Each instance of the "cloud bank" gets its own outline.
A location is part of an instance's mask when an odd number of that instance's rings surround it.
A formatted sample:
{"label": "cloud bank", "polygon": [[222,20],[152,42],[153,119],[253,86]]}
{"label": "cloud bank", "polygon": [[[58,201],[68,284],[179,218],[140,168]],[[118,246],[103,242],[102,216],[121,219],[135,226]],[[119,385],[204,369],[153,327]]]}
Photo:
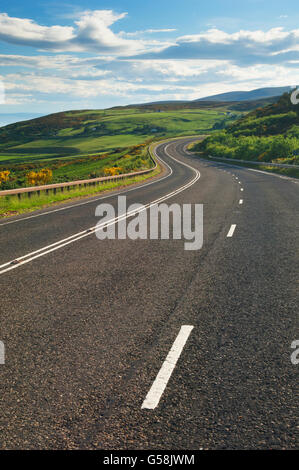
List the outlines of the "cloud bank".
{"label": "cloud bank", "polygon": [[0,65],[3,69],[2,81],[5,85],[7,102],[18,104],[31,102],[40,103],[51,99],[53,103],[70,102],[69,108],[73,107],[72,97],[80,107],[80,99],[84,100],[84,107],[103,107],[103,97],[119,99],[119,104],[167,99],[195,99],[206,95],[238,89],[249,89],[267,86],[296,85],[299,81],[299,29],[289,30],[279,27],[266,30],[242,30],[230,33],[214,28],[198,33],[175,37],[176,28],[149,29],[138,31],[113,31],[114,25],[124,19],[128,13],[117,13],[111,10],[87,10],[74,17],[71,25],[41,25],[31,19],[10,17],[5,13],[0,13],[0,41],[18,46],[28,46],[29,55],[11,54],[0,54]]}
{"label": "cloud bank", "polygon": [[[107,54],[131,56],[138,56],[143,59],[201,59],[230,60],[241,65],[263,63],[275,63],[299,59],[299,29],[286,31],[281,27],[273,28],[267,31],[256,30],[252,31],[243,30],[230,34],[214,28],[202,33],[182,36],[169,43],[169,41],[151,41],[140,38],[145,34],[169,33],[177,30],[173,28],[157,29],[150,29],[143,31],[114,33],[111,27],[118,21],[126,17],[127,13],[118,14],[110,10],[88,10],[81,13],[72,26],[42,26],[30,19],[26,19],[10,17],[5,13],[0,13],[0,41],[56,52],[96,52],[102,54]],[[135,36],[139,39],[129,39]]]}

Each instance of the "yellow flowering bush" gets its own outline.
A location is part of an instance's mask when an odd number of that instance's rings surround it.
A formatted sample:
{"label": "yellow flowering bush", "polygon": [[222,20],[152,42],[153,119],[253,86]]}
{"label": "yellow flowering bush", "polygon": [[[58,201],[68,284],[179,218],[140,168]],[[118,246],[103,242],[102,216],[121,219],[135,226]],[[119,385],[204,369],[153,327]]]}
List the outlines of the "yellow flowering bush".
{"label": "yellow flowering bush", "polygon": [[114,176],[122,173],[123,169],[120,167],[113,167],[109,168],[105,168],[104,171],[105,176]]}
{"label": "yellow flowering bush", "polygon": [[0,171],[0,186],[2,182],[7,182],[9,179],[10,171],[6,170],[4,171]]}
{"label": "yellow flowering bush", "polygon": [[30,172],[26,174],[26,178],[28,185],[32,186],[37,185],[41,185],[49,183],[52,179],[53,174],[51,169],[45,168],[37,172],[33,171],[30,171]]}

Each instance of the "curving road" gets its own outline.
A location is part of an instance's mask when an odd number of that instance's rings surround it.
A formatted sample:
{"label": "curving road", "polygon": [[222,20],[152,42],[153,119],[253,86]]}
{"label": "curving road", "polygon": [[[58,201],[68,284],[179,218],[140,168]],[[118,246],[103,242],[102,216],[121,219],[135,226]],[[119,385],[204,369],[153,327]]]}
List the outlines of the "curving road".
{"label": "curving road", "polygon": [[[0,366],[0,448],[5,449],[269,449],[289,449],[298,447],[298,415],[296,383],[298,366],[291,363],[291,343],[298,338],[299,186],[297,181],[244,168],[202,161],[185,151],[190,138],[161,144],[156,149],[157,156],[164,162],[165,170],[159,178],[142,185],[23,216],[0,220],[0,277],[1,293],[0,338],[5,346],[5,364]],[[184,251],[184,240],[98,240],[92,229],[98,221],[94,211],[101,201],[115,205],[119,193],[127,196],[128,204],[137,203],[148,204],[162,197],[168,203],[202,203],[204,207],[204,244],[200,251]]]}

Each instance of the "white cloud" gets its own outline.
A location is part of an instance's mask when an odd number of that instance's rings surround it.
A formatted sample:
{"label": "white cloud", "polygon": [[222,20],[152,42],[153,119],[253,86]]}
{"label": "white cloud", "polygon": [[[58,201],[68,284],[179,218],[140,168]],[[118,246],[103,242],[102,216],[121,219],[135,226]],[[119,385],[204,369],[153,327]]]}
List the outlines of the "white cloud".
{"label": "white cloud", "polygon": [[138,44],[135,42],[128,41],[115,34],[110,28],[112,24],[126,16],[126,12],[118,15],[110,10],[99,10],[97,11],[87,11],[82,13],[79,20],[75,21],[77,27],[76,38],[72,42],[80,46],[85,50],[89,48],[104,51],[114,50],[119,52],[124,51],[128,48],[132,50],[138,49]]}
{"label": "white cloud", "polygon": [[3,104],[8,105],[21,105],[25,104],[32,103],[36,102],[36,100],[32,95],[19,93],[14,93],[12,94],[7,94]]}
{"label": "white cloud", "polygon": [[[38,98],[47,96],[56,99],[70,99],[70,109],[76,100],[106,97],[126,99],[128,103],[145,100],[154,101],[163,95],[165,99],[179,99],[183,100],[199,98],[211,94],[239,89],[247,90],[264,86],[275,86],[286,85],[290,83],[299,83],[299,71],[296,63],[292,64],[291,68],[284,65],[262,65],[240,66],[229,61],[211,60],[143,60],[132,59],[103,61],[102,57],[82,58],[67,55],[59,56],[39,56],[29,57],[0,55],[0,64],[4,63],[9,65],[11,69],[10,63],[25,64],[26,68],[20,73],[8,73],[2,77],[9,97],[16,93],[34,95]],[[96,100],[91,107],[96,107]]]}
{"label": "white cloud", "polygon": [[47,72],[48,76],[54,77],[83,78],[94,78],[108,76],[110,73],[108,64],[112,61],[102,57],[84,58],[75,57],[71,55],[39,56],[31,56],[10,55],[0,54],[0,66],[5,67],[5,66],[14,67],[19,71],[21,77],[28,72],[25,71],[31,69],[38,71],[42,70],[44,73]]}
{"label": "white cloud", "polygon": [[42,43],[49,47],[58,43],[63,43],[71,40],[74,36],[72,27],[54,26],[48,27],[39,25],[30,19],[25,19],[10,17],[5,13],[0,13],[0,39],[7,42],[12,42],[18,44],[36,45],[38,46]]}
{"label": "white cloud", "polygon": [[30,46],[45,50],[49,50],[58,52],[69,51],[77,52],[88,51],[96,51],[104,54],[109,53],[120,53],[125,55],[135,53],[146,50],[146,42],[126,39],[119,34],[115,34],[110,27],[117,21],[125,17],[127,13],[117,14],[110,10],[101,10],[89,11],[90,10],[81,13],[78,19],[74,22],[74,26],[42,26],[30,19],[26,19],[10,17],[5,13],[0,13],[0,40],[11,43]]}
{"label": "white cloud", "polygon": [[[178,38],[178,43],[195,42],[206,41],[213,44],[214,43],[233,44],[233,43],[245,40],[251,41],[255,43],[259,43],[264,44],[264,43],[271,44],[276,41],[279,41],[288,37],[290,32],[285,31],[280,27],[276,27],[278,28],[273,28],[268,31],[263,31],[259,30],[251,31],[242,30],[238,32],[230,34],[215,28],[209,30],[205,33],[200,34],[196,35],[188,35]],[[299,30],[295,30],[294,33],[297,34]]]}
{"label": "white cloud", "polygon": [[156,80],[158,76],[162,79],[168,80],[172,78],[183,80],[184,79],[194,79],[199,77],[210,70],[215,69],[224,65],[224,61],[216,60],[149,60],[151,61],[143,60],[127,60],[126,62],[133,72],[138,75],[145,76],[148,74],[153,74]]}
{"label": "white cloud", "polygon": [[133,32],[129,32],[121,31],[119,34],[119,35],[127,37],[134,37],[146,34],[153,34],[168,33],[177,31],[177,29],[173,28],[166,28],[162,29],[153,29],[141,30]]}
{"label": "white cloud", "polygon": [[186,83],[180,83],[170,84],[169,81],[164,81],[149,83],[144,83],[138,79],[122,80],[115,77],[109,79],[95,79],[91,81],[84,79],[74,79],[41,75],[31,73],[20,76],[19,74],[8,74],[5,78],[5,84],[6,90],[10,93],[25,92],[46,95],[66,95],[84,98],[104,96],[108,95],[133,97],[137,94],[152,93],[152,94],[159,93],[171,94],[178,93],[191,93],[194,85]]}
{"label": "white cloud", "polygon": [[265,31],[260,30],[250,31],[243,30],[230,34],[214,28],[200,34],[187,35],[177,38],[175,45],[165,48],[159,52],[144,54],[141,58],[148,59],[206,59],[229,60],[242,65],[285,62],[298,58],[299,33],[299,29],[289,31],[285,31],[282,27],[278,27]]}
{"label": "white cloud", "polygon": [[[176,31],[170,28],[158,30],[152,29],[130,33],[122,32],[116,33],[112,30],[114,23],[124,18],[126,13],[117,14],[111,10],[82,11],[73,21],[72,26],[43,26],[29,19],[13,18],[4,13],[0,15],[0,40],[24,46],[31,46],[48,52],[30,56],[0,54],[0,64],[3,68],[3,75],[6,91],[6,103],[17,104],[45,100],[62,103],[70,102],[70,109],[79,103],[91,103],[89,107],[96,107],[103,102],[137,102],[170,99],[194,99],[212,94],[239,89],[247,90],[264,86],[278,86],[299,83],[299,29],[288,31],[280,27],[267,30],[248,31],[244,30],[228,33],[220,29],[212,28],[199,34],[189,34],[170,41],[167,34]],[[153,34],[166,33],[165,40],[156,41]],[[87,55],[73,53],[86,51],[95,53]]]}
{"label": "white cloud", "polygon": [[20,93],[39,96],[68,97],[72,100],[81,99],[97,98],[104,96],[127,98],[129,103],[150,96],[151,102],[163,94],[164,99],[196,99],[211,94],[239,89],[247,90],[264,86],[275,86],[286,85],[290,83],[299,83],[299,72],[297,68],[290,76],[290,69],[282,65],[256,65],[248,67],[241,67],[228,62],[212,61],[190,61],[158,61],[150,63],[149,61],[115,61],[107,79],[104,71],[100,69],[98,77],[93,69],[85,72],[83,76],[74,73],[61,75],[54,71],[50,74],[36,73],[8,74],[4,77],[6,89],[9,96],[13,93]]}
{"label": "white cloud", "polygon": [[94,52],[115,57],[139,57],[145,59],[198,59],[229,60],[242,65],[265,63],[278,63],[282,61],[295,60],[299,57],[299,29],[288,31],[281,27],[272,28],[266,31],[260,30],[241,30],[231,34],[216,28],[212,28],[200,34],[191,34],[179,37],[173,40],[157,40],[143,37],[141,35],[174,32],[175,28],[148,29],[143,31],[115,33],[112,28],[116,22],[126,17],[127,13],[116,13],[111,10],[88,10],[78,14],[72,26],[42,26],[30,19],[9,17],[6,13],[0,13],[0,40],[24,46],[31,46],[43,50],[55,52]]}

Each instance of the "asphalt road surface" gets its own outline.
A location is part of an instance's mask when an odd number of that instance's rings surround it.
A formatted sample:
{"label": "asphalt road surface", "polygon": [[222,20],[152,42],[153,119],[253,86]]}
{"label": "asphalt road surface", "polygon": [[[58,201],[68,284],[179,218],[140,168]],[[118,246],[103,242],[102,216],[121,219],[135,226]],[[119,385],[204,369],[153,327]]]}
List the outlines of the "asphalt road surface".
{"label": "asphalt road surface", "polygon": [[[234,166],[202,161],[184,150],[188,139],[160,145],[155,152],[167,166],[158,179],[120,191],[132,203],[148,204],[167,195],[166,203],[196,203],[204,205],[204,240],[202,248],[196,251],[184,251],[184,240],[98,240],[93,231],[85,233],[99,221],[94,212],[99,202],[112,203],[116,208],[119,191],[25,215],[0,221],[0,340],[5,344],[5,364],[0,365],[0,448],[6,449],[292,449],[298,446],[298,366],[291,362],[291,343],[298,338],[299,184],[294,180]],[[11,264],[18,257],[22,261]]]}

